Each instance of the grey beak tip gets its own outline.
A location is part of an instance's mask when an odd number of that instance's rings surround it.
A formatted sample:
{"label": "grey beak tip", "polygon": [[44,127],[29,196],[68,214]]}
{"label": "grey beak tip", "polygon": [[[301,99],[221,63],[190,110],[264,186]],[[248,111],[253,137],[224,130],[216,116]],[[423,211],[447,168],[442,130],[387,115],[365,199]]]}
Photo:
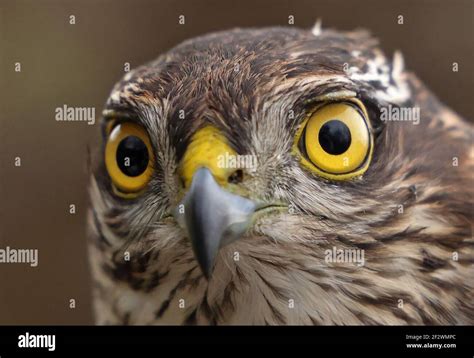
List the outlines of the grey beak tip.
{"label": "grey beak tip", "polygon": [[211,276],[214,266],[215,254],[213,254],[211,250],[208,250],[203,247],[199,247],[199,241],[193,240],[193,249],[200,268],[202,272],[207,279]]}
{"label": "grey beak tip", "polygon": [[211,273],[212,273],[212,269],[206,268],[202,266],[201,265],[201,270],[203,274],[207,281],[211,280],[210,279]]}
{"label": "grey beak tip", "polygon": [[186,230],[192,243],[196,258],[205,277],[209,279],[214,268],[214,261],[219,248],[239,238],[245,231],[255,208],[255,204],[250,200],[228,192],[219,186],[207,168],[201,168],[195,173],[189,190],[182,202],[184,206],[184,216],[175,210],[175,217],[180,225]]}

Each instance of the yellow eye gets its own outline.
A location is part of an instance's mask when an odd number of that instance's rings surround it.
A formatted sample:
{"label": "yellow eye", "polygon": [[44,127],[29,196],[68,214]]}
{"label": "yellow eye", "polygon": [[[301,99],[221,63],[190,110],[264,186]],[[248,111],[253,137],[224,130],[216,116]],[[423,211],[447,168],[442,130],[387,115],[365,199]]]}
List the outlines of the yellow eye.
{"label": "yellow eye", "polygon": [[127,122],[118,124],[113,128],[108,138],[105,150],[105,164],[112,181],[119,194],[124,197],[134,197],[133,195],[144,189],[150,180],[152,173],[152,148],[146,131],[140,126],[133,123]]}
{"label": "yellow eye", "polygon": [[307,157],[302,156],[301,163],[322,177],[334,180],[346,180],[363,174],[367,169],[370,163],[373,147],[373,140],[366,110],[362,103],[357,100],[351,100],[351,102],[333,103],[322,105],[310,116],[300,129],[295,142],[300,151],[305,152]]}

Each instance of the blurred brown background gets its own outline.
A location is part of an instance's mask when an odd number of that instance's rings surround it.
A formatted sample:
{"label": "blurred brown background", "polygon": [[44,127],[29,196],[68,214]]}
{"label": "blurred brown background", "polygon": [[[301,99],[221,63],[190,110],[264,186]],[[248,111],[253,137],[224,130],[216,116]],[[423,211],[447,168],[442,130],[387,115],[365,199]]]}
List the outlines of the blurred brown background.
{"label": "blurred brown background", "polygon": [[[358,27],[369,28],[382,42],[382,48],[391,55],[396,48],[404,53],[407,67],[415,71],[442,100],[466,118],[473,119],[472,89],[473,85],[473,0],[427,1],[366,1],[270,0],[266,1],[244,0],[229,2],[220,0],[192,1],[159,0],[151,1],[50,1],[0,1],[0,248],[39,248],[39,265],[36,269],[24,264],[0,264],[0,324],[91,324],[92,320],[85,232],[85,217],[87,202],[86,147],[98,141],[99,125],[90,126],[83,122],[55,122],[55,108],[63,105],[95,107],[97,118],[114,82],[122,76],[124,63],[130,61],[132,68],[152,59],[162,52],[187,38],[208,32],[235,27],[286,25],[291,14],[295,17],[295,26],[311,27],[317,17],[322,18],[323,26],[348,30]],[[186,25],[178,25],[178,17],[182,13],[186,18]],[[459,73],[452,73],[452,62],[459,62]],[[76,309],[69,309],[69,298],[76,298]],[[77,205],[77,214],[69,214],[69,204]],[[14,62],[21,62],[21,73],[14,72]],[[22,167],[14,167],[14,159],[21,156]],[[69,25],[69,15],[76,15],[76,25]],[[404,25],[397,25],[397,15],[404,15]]]}

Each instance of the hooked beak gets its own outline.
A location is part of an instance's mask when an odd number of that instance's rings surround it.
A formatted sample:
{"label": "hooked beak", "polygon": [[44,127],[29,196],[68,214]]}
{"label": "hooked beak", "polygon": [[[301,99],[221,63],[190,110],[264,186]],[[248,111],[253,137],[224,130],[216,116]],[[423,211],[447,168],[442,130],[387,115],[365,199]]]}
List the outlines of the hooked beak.
{"label": "hooked beak", "polygon": [[209,278],[212,272],[216,256],[220,248],[238,239],[247,230],[253,214],[256,209],[256,204],[252,201],[224,190],[216,181],[210,170],[205,167],[201,167],[193,174],[191,185],[182,202],[178,205],[173,214],[180,226],[185,229],[192,244],[196,258],[205,276]]}

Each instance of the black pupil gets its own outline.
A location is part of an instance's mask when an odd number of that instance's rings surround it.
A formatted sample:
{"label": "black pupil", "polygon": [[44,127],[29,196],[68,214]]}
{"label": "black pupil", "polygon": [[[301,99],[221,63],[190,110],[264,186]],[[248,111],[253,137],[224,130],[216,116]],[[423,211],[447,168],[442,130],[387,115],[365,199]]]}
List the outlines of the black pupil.
{"label": "black pupil", "polygon": [[349,147],[351,143],[351,134],[349,129],[346,124],[339,120],[335,119],[327,122],[322,126],[319,132],[319,142],[324,151],[330,154],[334,155],[338,155],[344,153]]}
{"label": "black pupil", "polygon": [[140,175],[147,169],[149,158],[148,150],[145,143],[139,138],[135,136],[128,136],[121,141],[117,149],[116,156],[117,163],[122,172],[128,176],[135,177]]}

